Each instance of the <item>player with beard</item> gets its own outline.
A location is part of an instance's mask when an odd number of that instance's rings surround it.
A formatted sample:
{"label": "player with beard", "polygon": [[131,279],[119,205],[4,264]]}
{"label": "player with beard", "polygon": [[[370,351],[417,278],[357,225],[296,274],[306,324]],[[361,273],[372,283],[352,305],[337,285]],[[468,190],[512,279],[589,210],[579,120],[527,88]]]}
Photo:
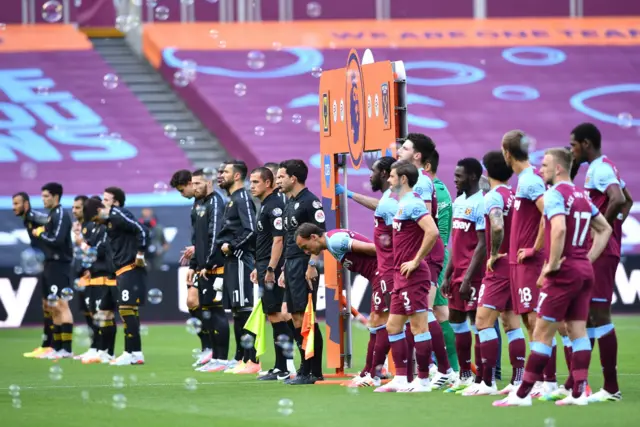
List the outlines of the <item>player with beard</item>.
{"label": "player with beard", "polygon": [[[510,249],[509,258],[511,273],[512,301],[515,313],[520,315],[526,327],[531,341],[536,318],[535,308],[539,291],[536,285],[542,266],[544,238],[543,220],[542,216],[544,207],[543,197],[546,187],[542,179],[530,163],[527,150],[526,135],[521,130],[511,130],[504,135],[502,141],[502,151],[507,163],[514,171],[518,178],[512,221],[512,228],[519,232],[510,234]],[[544,382],[535,385],[532,395],[535,398],[549,395],[558,389],[556,378],[556,339],[552,343],[553,352],[544,374]]]}
{"label": "player with beard", "polygon": [[454,385],[444,392],[461,392],[474,383],[471,366],[472,329],[475,336],[475,362],[477,369],[476,385],[482,381],[482,361],[480,357],[480,340],[475,324],[478,292],[480,288],[484,271],[486,251],[485,230],[485,216],[483,194],[479,187],[479,181],[482,174],[482,165],[476,158],[464,158],[458,162],[454,174],[454,181],[457,190],[462,193],[454,202],[453,209],[451,256],[445,272],[442,293],[449,298],[450,323],[456,335],[456,348],[460,365],[460,378]]}
{"label": "player with beard", "polygon": [[187,274],[187,283],[191,283],[198,292],[199,306],[194,310],[190,310],[192,316],[201,320],[202,327],[199,333],[202,344],[202,352],[193,367],[201,366],[197,370],[205,372],[216,372],[226,369],[229,347],[229,323],[224,310],[223,299],[223,288],[224,259],[220,248],[215,244],[215,240],[223,225],[224,203],[221,196],[213,190],[212,175],[206,175],[201,168],[192,173],[192,186],[194,191],[195,201],[191,214],[192,227],[193,231],[192,240],[195,249]]}
{"label": "player with beard", "polygon": [[[29,195],[23,191],[12,195],[12,207],[15,215],[22,218],[30,239],[30,246],[34,251],[36,257],[42,256],[43,251],[42,244],[31,232],[34,228],[46,225],[48,216],[45,214],[32,210]],[[53,351],[53,320],[51,311],[47,304],[47,299],[48,294],[45,293],[42,272],[38,272],[38,280],[37,287],[41,288],[42,296],[43,320],[43,340],[41,346],[36,348],[32,351],[23,354],[24,357],[31,358],[41,358],[47,355]]]}
{"label": "player with beard", "polygon": [[[592,265],[604,251],[612,232],[611,227],[590,199],[587,191],[572,184],[569,177],[572,159],[571,153],[563,148],[546,150],[541,169],[545,182],[553,186],[544,193],[545,237],[545,262],[537,283],[541,288],[537,306],[538,318],[530,346],[531,352],[527,361],[523,381],[517,391],[510,393],[507,398],[494,402],[494,406],[532,406],[531,393],[535,383],[540,380],[552,352],[551,344],[560,322],[566,321],[573,348],[570,373],[574,382],[571,394],[555,404],[560,406],[575,405],[583,406],[589,403],[586,393],[586,385],[591,352],[591,346],[586,329],[591,294],[594,283],[594,273]],[[591,245],[587,238],[591,229],[594,241]]]}
{"label": "player with beard", "polygon": [[259,293],[262,299],[262,308],[272,326],[275,354],[276,358],[274,367],[257,378],[262,381],[285,380],[290,379],[290,370],[294,370],[292,352],[287,351],[283,343],[291,343],[293,339],[292,331],[287,324],[287,318],[282,312],[284,289],[276,284],[277,279],[280,275],[284,264],[283,250],[284,244],[283,214],[285,205],[282,194],[275,190],[275,179],[270,169],[266,167],[262,167],[252,170],[250,177],[250,190],[252,195],[260,200],[261,205],[257,220],[256,259],[256,266],[251,275],[251,281],[259,286]]}
{"label": "player with beard", "polygon": [[308,257],[297,245],[295,239],[295,232],[299,225],[306,222],[314,223],[321,228],[325,228],[325,216],[322,204],[315,195],[308,190],[305,184],[308,176],[308,167],[302,160],[294,159],[282,162],[278,171],[277,181],[282,191],[289,196],[283,214],[285,234],[285,263],[284,270],[279,279],[279,285],[285,287],[285,299],[288,310],[292,315],[294,326],[294,336],[301,355],[301,366],[294,379],[286,380],[285,384],[296,385],[313,384],[324,379],[322,373],[323,339],[318,323],[314,323],[314,355],[306,360],[303,344],[302,328],[304,313],[308,303],[308,296],[311,292],[314,312],[317,308],[317,296],[319,284],[319,276],[317,268],[318,256],[312,255]]}
{"label": "player with beard", "polygon": [[[383,303],[386,308],[388,301],[381,301],[382,296],[380,278],[376,256],[376,245],[363,235],[344,229],[336,229],[325,232],[322,228],[310,223],[303,223],[297,229],[295,235],[297,245],[305,254],[319,256],[325,249],[345,268],[366,278],[372,285],[372,320],[370,317],[370,331],[373,336],[373,346],[370,339],[364,370],[365,375],[357,377],[360,381],[352,382],[349,386],[353,387],[368,386],[377,386],[381,384],[379,375],[373,362],[373,357],[376,332],[382,328],[386,328],[385,324],[389,314],[385,310],[381,310]],[[387,339],[385,354],[389,351],[389,344]]]}
{"label": "player with beard", "polygon": [[107,224],[107,240],[111,249],[117,285],[118,297],[118,310],[124,324],[125,334],[124,352],[110,363],[115,366],[138,365],[144,364],[140,331],[139,307],[145,304],[147,281],[147,273],[144,255],[149,243],[149,234],[147,229],[137,221],[131,212],[124,207],[126,197],[124,191],[116,187],[110,187],[104,190],[103,199],[103,207],[99,209],[99,218]]}
{"label": "player with beard", "polygon": [[[388,314],[390,298],[394,283],[394,268],[392,238],[393,230],[392,226],[394,217],[398,210],[397,196],[390,189],[389,178],[392,164],[396,161],[393,157],[387,156],[377,159],[371,166],[370,183],[372,191],[376,192],[381,191],[383,196],[379,199],[348,191],[347,196],[366,208],[374,211],[374,242],[376,253],[379,279],[371,282],[372,289],[371,312],[369,320],[370,335],[365,368],[351,381],[350,386],[355,387],[372,385],[376,376],[380,376],[381,372],[375,372],[384,362],[390,347],[386,325]],[[339,183],[336,187],[336,195],[343,194],[344,188]],[[410,383],[413,379],[412,364],[407,374]]]}
{"label": "player with beard", "polygon": [[622,225],[631,208],[633,201],[617,168],[607,156],[602,154],[602,137],[597,127],[590,123],[584,123],[575,127],[571,133],[571,150],[577,163],[588,162],[588,167],[584,186],[588,191],[591,199],[613,229],[613,233],[601,257],[594,262],[593,267],[595,278],[595,285],[592,292],[588,330],[592,347],[597,339],[600,351],[600,358],[604,379],[603,388],[589,397],[589,402],[618,401],[622,399],[617,378],[617,358],[618,342],[611,316],[611,300],[614,288],[616,271],[620,261],[621,249]]}
{"label": "player with beard", "polygon": [[224,212],[223,226],[216,239],[216,244],[221,250],[225,257],[224,264],[224,289],[225,307],[232,310],[234,321],[234,330],[236,342],[236,350],[234,361],[229,363],[226,373],[234,373],[254,371],[259,372],[259,365],[256,359],[256,351],[254,347],[244,348],[241,344],[244,327],[253,307],[253,285],[250,280],[250,276],[255,264],[255,250],[256,232],[255,215],[256,209],[252,199],[244,187],[244,183],[247,173],[247,166],[243,161],[235,160],[226,164],[222,173],[220,185],[230,196]]}
{"label": "player with beard", "polygon": [[[429,292],[431,285],[431,274],[425,260],[438,238],[438,230],[429,209],[420,196],[412,191],[416,184],[420,174],[414,165],[406,161],[398,161],[392,165],[389,182],[391,188],[398,198],[398,210],[393,219],[393,235],[392,239],[394,266],[394,288],[392,292],[387,330],[397,374],[391,382],[376,389],[375,392],[430,392],[429,367],[432,349],[431,334],[429,330],[430,323],[428,319]],[[414,381],[408,382],[407,373],[407,364],[409,357],[405,328],[408,319],[414,339],[418,374]]]}
{"label": "player with beard", "polygon": [[82,360],[82,364],[109,363],[114,359],[115,342],[117,330],[114,312],[117,306],[117,299],[118,295],[111,253],[107,241],[107,226],[100,221],[98,213],[100,209],[105,207],[99,197],[92,197],[85,202],[83,208],[83,216],[86,220],[83,226],[83,250],[95,252],[95,259],[91,264],[86,279],[89,283],[90,297],[87,305],[92,309],[94,322],[97,332],[96,353],[86,355]]}
{"label": "player with beard", "polygon": [[486,233],[487,266],[478,295],[478,305],[475,323],[480,341],[480,350],[482,361],[481,383],[467,388],[462,394],[466,396],[492,395],[498,393],[495,384],[495,372],[498,359],[500,345],[497,332],[494,326],[501,314],[509,342],[510,358],[513,369],[513,374],[510,383],[500,394],[507,394],[518,386],[522,379],[526,348],[518,316],[513,313],[511,300],[510,275],[509,265],[507,257],[509,248],[509,235],[511,231],[511,211],[515,197],[507,183],[514,172],[506,164],[504,157],[500,151],[491,151],[484,155],[483,162],[487,171],[490,189],[484,196],[484,206],[485,224],[489,224],[489,229]]}
{"label": "player with beard", "polygon": [[88,197],[84,195],[75,196],[72,208],[72,214],[75,220],[72,225],[74,252],[74,260],[72,264],[72,270],[74,281],[79,284],[76,288],[74,298],[78,301],[79,311],[83,314],[88,327],[91,332],[91,344],[89,349],[85,353],[74,356],[74,360],[81,360],[87,356],[95,356],[98,351],[97,345],[98,333],[98,328],[95,324],[93,317],[94,313],[91,302],[91,294],[92,290],[89,281],[89,275],[88,264],[90,264],[91,256],[85,243],[84,237],[86,226],[83,213],[84,205]]}
{"label": "player with beard", "polygon": [[44,207],[50,210],[46,224],[32,230],[31,234],[41,242],[45,257],[43,277],[45,291],[49,297],[58,296],[56,304],[52,307],[54,328],[54,335],[53,346],[55,351],[47,355],[48,359],[72,358],[73,317],[68,302],[60,298],[61,291],[72,286],[71,265],[73,258],[73,253],[71,237],[71,220],[59,203],[63,193],[63,188],[61,184],[53,182],[45,184],[42,188],[42,198]]}

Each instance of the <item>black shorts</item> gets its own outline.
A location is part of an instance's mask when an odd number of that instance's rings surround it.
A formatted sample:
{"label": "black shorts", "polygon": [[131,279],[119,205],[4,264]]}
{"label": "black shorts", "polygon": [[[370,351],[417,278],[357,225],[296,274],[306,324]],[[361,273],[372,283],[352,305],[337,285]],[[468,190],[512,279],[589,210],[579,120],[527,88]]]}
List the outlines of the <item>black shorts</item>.
{"label": "black shorts", "polygon": [[87,312],[91,312],[91,303],[92,287],[87,285],[83,290],[79,290],[75,291],[74,295],[74,299],[77,300],[79,311],[83,313]]}
{"label": "black shorts", "polygon": [[309,257],[303,256],[285,260],[285,301],[287,304],[287,309],[289,313],[304,313],[308,302],[308,296],[310,292],[312,293],[314,309],[315,310],[317,306],[317,297],[319,281],[316,278],[311,291],[305,277],[308,266]]}
{"label": "black shorts", "polygon": [[145,303],[147,290],[147,269],[136,267],[121,274],[116,277],[117,286],[119,291],[118,296],[118,306],[143,306]]}
{"label": "black shorts", "polygon": [[[200,306],[205,307],[222,307],[224,302],[223,281],[223,275],[212,275],[205,278],[199,276],[197,282],[193,283],[198,290],[199,302]],[[221,290],[217,292],[214,288],[214,285]]]}
{"label": "black shorts", "polygon": [[55,294],[59,296],[62,289],[72,287],[73,283],[71,271],[71,263],[45,262],[42,274],[42,286],[43,298],[46,299],[51,294]]}
{"label": "black shorts", "polygon": [[114,285],[96,285],[91,287],[92,289],[91,294],[92,292],[93,304],[97,311],[116,311],[118,304],[118,287]]}
{"label": "black shorts", "polygon": [[257,261],[256,267],[258,279],[258,283],[262,297],[262,306],[264,314],[274,314],[282,311],[282,305],[284,297],[284,289],[278,286],[277,283],[279,277],[281,273],[281,266],[278,266],[275,270],[275,279],[276,283],[271,284],[271,286],[266,286],[264,279],[269,262],[268,260]]}
{"label": "black shorts", "polygon": [[243,256],[239,259],[232,255],[225,259],[223,280],[224,296],[224,307],[227,309],[245,309],[250,310],[253,306],[253,284],[249,278],[254,266],[254,262],[252,256],[244,253]]}

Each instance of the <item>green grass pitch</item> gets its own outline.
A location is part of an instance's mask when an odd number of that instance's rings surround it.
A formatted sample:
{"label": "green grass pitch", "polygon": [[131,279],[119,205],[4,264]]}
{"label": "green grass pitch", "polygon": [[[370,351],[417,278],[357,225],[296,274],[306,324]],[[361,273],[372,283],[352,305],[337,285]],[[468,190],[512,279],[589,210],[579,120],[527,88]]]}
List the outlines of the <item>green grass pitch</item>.
{"label": "green grass pitch", "polygon": [[[66,360],[56,364],[63,369],[62,380],[50,380],[49,369],[55,365],[48,361],[23,358],[22,353],[31,350],[40,339],[40,329],[0,330],[0,426],[13,427],[50,425],[70,427],[133,426],[169,427],[205,425],[226,427],[273,426],[367,426],[434,425],[536,427],[635,426],[640,422],[640,317],[619,317],[615,319],[619,342],[619,374],[624,398],[622,402],[594,404],[587,407],[560,408],[546,402],[534,402],[533,408],[492,408],[491,403],[497,397],[469,397],[453,396],[436,391],[426,394],[374,394],[371,389],[352,390],[339,386],[288,386],[278,383],[257,382],[252,376],[194,372],[190,366],[193,361],[190,351],[197,345],[197,338],[188,334],[182,326],[151,326],[143,341],[147,364],[143,366],[117,367],[98,365],[84,366],[77,361]],[[362,328],[354,328],[354,358],[357,368],[362,366],[368,333]],[[590,380],[595,391],[602,385],[598,351],[594,350]],[[13,408],[9,388],[13,384],[20,386],[21,409]],[[284,416],[278,411],[280,398],[293,401],[293,413]],[[127,400],[126,409],[114,409],[112,403],[114,394],[124,394]],[[558,369],[561,381],[567,374],[561,347],[558,353]],[[188,391],[184,386],[186,378],[196,378],[199,383],[196,391]],[[503,369],[505,377],[511,376],[506,347],[503,351]],[[112,384],[114,375],[125,377],[125,387],[116,389]],[[263,367],[270,367],[274,359],[271,348],[263,360]],[[118,353],[122,350],[121,328],[118,337]],[[76,352],[85,350],[76,346]]]}

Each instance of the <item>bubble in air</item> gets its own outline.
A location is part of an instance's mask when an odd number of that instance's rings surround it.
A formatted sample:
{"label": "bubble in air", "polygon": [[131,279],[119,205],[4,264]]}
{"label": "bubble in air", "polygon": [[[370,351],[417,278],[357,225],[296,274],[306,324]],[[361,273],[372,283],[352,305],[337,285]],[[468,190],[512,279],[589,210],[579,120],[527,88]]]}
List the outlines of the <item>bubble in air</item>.
{"label": "bubble in air", "polygon": [[124,395],[120,394],[117,394],[113,396],[112,401],[112,405],[115,409],[122,410],[126,408],[127,403],[127,399]]}
{"label": "bubble in air", "polygon": [[305,124],[308,131],[313,132],[319,132],[320,130],[320,126],[317,120],[315,119],[308,119]]}
{"label": "bubble in air", "polygon": [[524,135],[521,140],[521,143],[523,147],[524,148],[530,153],[531,153],[536,150],[537,142],[536,138],[530,135]]}
{"label": "bubble in air", "polygon": [[185,146],[190,146],[194,145],[195,141],[195,138],[192,136],[187,136],[185,137],[180,139],[180,145]]}
{"label": "bubble in air", "polygon": [[202,354],[202,350],[198,348],[194,348],[193,350],[192,348],[192,356],[194,359],[198,359],[200,358]]}
{"label": "bubble in air", "polygon": [[112,377],[112,386],[115,388],[123,388],[124,386],[124,377],[117,375]]}
{"label": "bubble in air", "polygon": [[36,94],[42,96],[47,96],[49,93],[49,88],[44,86],[40,86],[36,88]]}
{"label": "bubble in air", "polygon": [[170,138],[175,138],[177,134],[177,128],[175,125],[171,124],[168,124],[164,126],[164,135]]}
{"label": "bubble in air", "polygon": [[633,118],[631,114],[629,113],[624,112],[619,114],[618,113],[617,121],[619,126],[625,129],[630,129],[633,125]]}
{"label": "bubble in air", "polygon": [[196,335],[201,332],[202,328],[202,321],[196,318],[191,318],[186,321],[186,328],[187,332],[191,334]]}
{"label": "bubble in air", "polygon": [[8,391],[9,395],[13,397],[19,397],[20,395],[20,386],[16,385],[17,384],[13,384],[9,386]]}
{"label": "bubble in air", "polygon": [[192,6],[194,4],[194,0],[181,0],[181,4],[185,5],[186,6]]}
{"label": "bubble in air", "polygon": [[36,164],[34,163],[29,162],[25,162],[20,165],[20,175],[25,179],[32,180],[36,178],[38,170]]}
{"label": "bubble in air", "polygon": [[285,358],[289,359],[293,358],[294,354],[294,348],[293,343],[289,342],[287,342],[281,345],[282,353],[285,357]]}
{"label": "bubble in air", "polygon": [[321,77],[323,71],[321,67],[313,67],[311,73],[313,77],[317,78]]}
{"label": "bubble in air", "polygon": [[183,70],[179,70],[174,73],[173,78],[173,82],[176,87],[185,87],[189,84],[190,80],[187,74]]}
{"label": "bubble in air", "polygon": [[263,68],[265,64],[265,56],[263,52],[257,51],[250,51],[247,56],[247,63],[248,67],[254,70],[258,70]]}
{"label": "bubble in air", "polygon": [[58,381],[62,379],[63,372],[62,368],[58,365],[55,365],[50,367],[49,372],[49,378],[54,381]]}
{"label": "bubble in air", "polygon": [[196,379],[192,378],[186,378],[184,383],[185,387],[185,389],[189,391],[193,391],[197,390],[197,386],[198,382]]}
{"label": "bubble in air", "polygon": [[74,290],[78,292],[81,292],[85,290],[85,287],[81,285],[82,281],[78,278],[74,280]]}
{"label": "bubble in air", "polygon": [[89,401],[90,399],[90,395],[89,391],[85,390],[84,390],[82,391],[81,392],[81,398],[85,403]]}
{"label": "bubble in air", "polygon": [[5,31],[6,29],[6,24],[4,23],[0,23],[0,31]]}
{"label": "bubble in air", "polygon": [[555,427],[555,419],[553,418],[546,418],[544,421],[544,427]]}
{"label": "bubble in air", "polygon": [[12,401],[12,407],[15,409],[21,409],[22,405],[21,400],[20,398],[13,398]]}
{"label": "bubble in air", "polygon": [[137,383],[138,379],[139,378],[135,375],[133,374],[132,373],[129,377],[130,382],[133,383]]}
{"label": "bubble in air", "polygon": [[44,21],[51,23],[57,22],[61,20],[63,15],[63,5],[58,1],[53,0],[45,2],[42,6],[42,17]]}
{"label": "bubble in air", "polygon": [[14,269],[14,274],[19,276],[23,274],[23,270],[21,266],[15,266]]}
{"label": "bubble in air", "polygon": [[234,87],[234,92],[237,96],[241,97],[245,95],[247,90],[247,88],[245,84],[243,83],[236,83]]}
{"label": "bubble in air", "polygon": [[390,247],[391,245],[392,239],[391,241],[391,236],[387,234],[383,234],[379,236],[379,241],[382,247]]}
{"label": "bubble in air", "polygon": [[245,334],[241,336],[241,346],[245,349],[250,349],[254,347],[254,343],[255,341],[254,337],[250,334]]}
{"label": "bubble in air", "polygon": [[292,115],[292,123],[296,124],[300,124],[302,121],[302,117],[301,115],[296,113]]}
{"label": "bubble in air", "polygon": [[140,335],[143,336],[148,336],[149,332],[149,327],[145,325],[141,325],[140,328]]}
{"label": "bubble in air", "polygon": [[273,49],[277,51],[278,51],[282,50],[282,43],[278,42],[273,42],[272,45]]}
{"label": "bubble in air", "polygon": [[155,8],[157,5],[157,0],[146,0],[146,6],[151,8]]}
{"label": "bubble in air", "polygon": [[147,299],[149,303],[153,304],[157,304],[161,303],[163,298],[163,294],[162,291],[156,288],[153,288],[148,291]]}
{"label": "bubble in air", "polygon": [[197,72],[197,64],[195,61],[191,60],[184,60],[181,64],[181,69],[185,74],[190,81],[192,81],[195,79]]}
{"label": "bubble in air", "polygon": [[211,311],[207,310],[204,310],[203,309],[202,314],[203,319],[208,320],[211,318]]}
{"label": "bubble in air", "polygon": [[103,83],[104,87],[110,90],[114,89],[118,86],[119,80],[118,76],[114,74],[110,73],[107,73],[103,78]]}
{"label": "bubble in air", "polygon": [[155,18],[160,21],[164,21],[168,19],[169,17],[169,8],[165,6],[159,6],[155,8]]}
{"label": "bubble in air", "polygon": [[219,0],[206,0],[207,2],[213,4],[217,4]]}
{"label": "bubble in air", "polygon": [[307,5],[307,15],[311,18],[317,18],[321,15],[322,11],[322,6],[317,2],[309,2]]}
{"label": "bubble in air", "polygon": [[167,184],[163,182],[158,182],[154,184],[154,189],[153,189],[155,194],[164,195],[168,192],[168,188],[169,188]]}
{"label": "bubble in air", "polygon": [[219,32],[217,30],[213,29],[212,28],[209,32],[209,36],[214,39],[217,39],[219,36]]}
{"label": "bubble in air", "polygon": [[50,307],[54,307],[56,306],[58,301],[58,297],[56,293],[52,293],[47,296],[47,305]]}
{"label": "bubble in air", "polygon": [[255,126],[254,130],[254,134],[257,136],[263,136],[265,132],[265,131],[264,127],[260,126]]}
{"label": "bubble in air", "polygon": [[293,401],[289,399],[284,398],[279,400],[278,405],[278,412],[282,415],[288,416],[292,414],[293,412]]}
{"label": "bubble in air", "polygon": [[224,40],[220,40],[218,44],[220,48],[224,49],[225,48],[227,47],[227,42]]}
{"label": "bubble in air", "polygon": [[113,145],[117,145],[121,143],[122,141],[122,135],[116,132],[113,132],[108,135],[108,143]]}
{"label": "bubble in air", "polygon": [[273,123],[279,123],[282,119],[282,115],[283,113],[281,108],[276,106],[272,106],[267,108],[266,113],[266,118],[268,122]]}
{"label": "bubble in air", "polygon": [[73,289],[66,287],[68,288],[63,288],[61,291],[61,299],[65,301],[70,301],[73,299],[74,293]]}

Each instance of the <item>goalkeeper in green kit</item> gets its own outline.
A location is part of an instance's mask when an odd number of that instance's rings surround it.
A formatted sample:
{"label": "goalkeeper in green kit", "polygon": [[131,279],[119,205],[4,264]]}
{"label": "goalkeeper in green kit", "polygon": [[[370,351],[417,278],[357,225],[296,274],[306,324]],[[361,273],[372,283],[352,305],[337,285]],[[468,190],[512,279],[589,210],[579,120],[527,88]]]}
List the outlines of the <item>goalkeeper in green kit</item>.
{"label": "goalkeeper in green kit", "polygon": [[[438,285],[439,287],[442,283],[449,258],[449,254],[447,247],[452,225],[452,200],[449,191],[443,182],[436,177],[439,161],[439,155],[436,149],[425,165],[425,170],[432,179],[436,194],[438,204],[437,213],[437,223],[439,230],[440,236],[445,246],[445,255],[443,267],[438,278]],[[449,362],[454,371],[459,372],[459,366],[455,343],[455,335],[450,325],[449,321],[448,300],[443,296],[438,288],[434,304],[433,311],[436,318],[441,325],[444,336]]]}

